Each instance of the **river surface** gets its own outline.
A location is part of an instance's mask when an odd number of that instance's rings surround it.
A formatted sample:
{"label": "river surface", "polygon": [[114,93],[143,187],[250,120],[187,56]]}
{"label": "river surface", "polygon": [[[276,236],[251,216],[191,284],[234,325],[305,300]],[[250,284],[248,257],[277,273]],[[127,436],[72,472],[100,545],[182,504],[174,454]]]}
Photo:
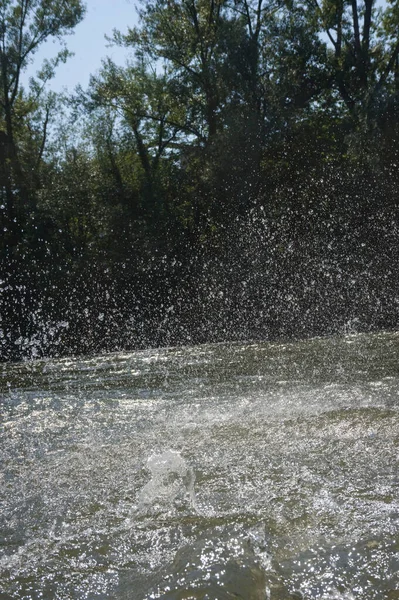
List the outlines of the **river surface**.
{"label": "river surface", "polygon": [[399,599],[399,333],[381,333],[282,343],[242,343],[150,350],[74,359],[47,360],[0,366],[1,384],[0,431],[0,599],[228,600],[341,599]]}

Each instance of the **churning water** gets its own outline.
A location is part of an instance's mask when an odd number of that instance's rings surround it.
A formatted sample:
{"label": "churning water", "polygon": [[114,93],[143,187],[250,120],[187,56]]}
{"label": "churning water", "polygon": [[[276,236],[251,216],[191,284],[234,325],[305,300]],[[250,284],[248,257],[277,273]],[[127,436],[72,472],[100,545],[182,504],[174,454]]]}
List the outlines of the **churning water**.
{"label": "churning water", "polygon": [[399,592],[399,333],[351,336],[289,343],[235,344],[152,350],[82,359],[26,362],[2,367],[0,471],[0,599],[9,599],[215,599],[396,599]]}

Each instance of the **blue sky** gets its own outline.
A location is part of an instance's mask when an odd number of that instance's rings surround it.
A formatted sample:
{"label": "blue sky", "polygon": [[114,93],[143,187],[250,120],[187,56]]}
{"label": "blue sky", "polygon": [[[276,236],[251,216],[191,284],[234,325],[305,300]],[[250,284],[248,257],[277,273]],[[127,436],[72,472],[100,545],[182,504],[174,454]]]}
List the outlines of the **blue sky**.
{"label": "blue sky", "polygon": [[[101,60],[107,56],[111,56],[118,64],[123,64],[128,54],[126,49],[111,47],[106,47],[110,44],[105,40],[105,34],[111,35],[114,28],[127,32],[127,27],[137,24],[137,18],[136,3],[132,0],[84,0],[87,8],[85,19],[74,29],[75,33],[64,38],[68,47],[75,55],[57,68],[56,76],[48,84],[48,88],[57,92],[66,88],[70,93],[79,82],[85,88],[88,83],[90,74],[94,74],[101,66]],[[40,66],[44,58],[51,58],[57,53],[58,45],[54,41],[49,41],[39,49],[35,56],[34,62],[25,73],[27,77],[33,75]]]}

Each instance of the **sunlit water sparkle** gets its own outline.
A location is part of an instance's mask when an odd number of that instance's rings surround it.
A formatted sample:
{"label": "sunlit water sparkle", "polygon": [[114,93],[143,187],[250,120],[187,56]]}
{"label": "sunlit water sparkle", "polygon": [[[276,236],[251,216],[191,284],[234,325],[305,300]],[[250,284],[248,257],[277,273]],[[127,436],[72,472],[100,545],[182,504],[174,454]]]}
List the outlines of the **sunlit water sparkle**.
{"label": "sunlit water sparkle", "polygon": [[385,333],[287,343],[226,344],[122,353],[83,359],[37,361],[1,366],[0,449],[0,599],[218,599],[394,599],[399,597],[399,334]]}

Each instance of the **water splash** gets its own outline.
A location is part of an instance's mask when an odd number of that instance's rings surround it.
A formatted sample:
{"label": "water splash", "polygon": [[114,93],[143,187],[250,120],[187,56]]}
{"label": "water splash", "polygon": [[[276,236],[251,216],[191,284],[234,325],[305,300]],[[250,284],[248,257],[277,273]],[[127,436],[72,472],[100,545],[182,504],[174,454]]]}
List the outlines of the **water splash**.
{"label": "water splash", "polygon": [[193,471],[187,464],[183,457],[177,451],[171,450],[167,450],[160,454],[154,454],[149,457],[147,461],[147,467],[151,473],[151,480],[141,489],[138,500],[138,507],[140,512],[146,512],[170,510],[173,507],[183,510],[187,507],[197,512],[197,509],[194,486],[195,482],[195,475]]}
{"label": "water splash", "polygon": [[112,599],[125,600],[203,598],[222,600],[226,587],[240,599],[283,600],[376,600],[397,598],[399,565],[398,522],[399,334],[363,335],[280,344],[233,344],[136,352],[73,360],[41,361],[1,366],[6,388],[0,404],[1,455],[0,520],[3,555],[0,561],[0,594],[14,598],[53,600]]}

